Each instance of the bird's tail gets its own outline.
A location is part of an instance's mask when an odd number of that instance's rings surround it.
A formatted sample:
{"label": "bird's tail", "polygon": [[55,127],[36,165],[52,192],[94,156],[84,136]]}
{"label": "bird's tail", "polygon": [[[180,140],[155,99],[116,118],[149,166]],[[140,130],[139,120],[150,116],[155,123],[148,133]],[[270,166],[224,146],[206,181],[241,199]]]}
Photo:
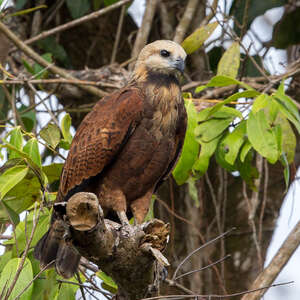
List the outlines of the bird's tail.
{"label": "bird's tail", "polygon": [[77,270],[81,256],[73,246],[71,242],[66,240],[64,237],[65,231],[66,231],[62,220],[55,220],[43,237],[39,241],[35,247],[34,252],[34,257],[40,261],[40,268],[46,268],[55,267],[58,274],[66,278],[72,277]]}

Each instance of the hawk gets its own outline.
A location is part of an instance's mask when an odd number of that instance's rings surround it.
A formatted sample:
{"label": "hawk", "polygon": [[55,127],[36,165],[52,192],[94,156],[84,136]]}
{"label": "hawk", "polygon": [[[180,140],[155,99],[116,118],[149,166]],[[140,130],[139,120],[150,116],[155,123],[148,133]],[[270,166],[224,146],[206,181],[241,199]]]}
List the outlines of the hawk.
{"label": "hawk", "polygon": [[[131,79],[127,86],[101,99],[86,116],[79,127],[72,142],[61,176],[56,202],[64,202],[77,192],[91,192],[96,194],[107,218],[117,216],[122,225],[128,225],[128,216],[132,214],[136,223],[142,223],[147,213],[152,195],[163,180],[168,177],[176,163],[181,152],[186,130],[186,113],[179,83],[179,78],[184,69],[186,54],[183,48],[177,43],[167,40],[159,40],[145,46],[139,54]],[[80,258],[80,254],[64,240],[63,214],[54,210],[49,230],[41,239],[35,247],[35,256],[43,267],[54,261],[57,272],[64,277],[69,278],[76,272]]]}

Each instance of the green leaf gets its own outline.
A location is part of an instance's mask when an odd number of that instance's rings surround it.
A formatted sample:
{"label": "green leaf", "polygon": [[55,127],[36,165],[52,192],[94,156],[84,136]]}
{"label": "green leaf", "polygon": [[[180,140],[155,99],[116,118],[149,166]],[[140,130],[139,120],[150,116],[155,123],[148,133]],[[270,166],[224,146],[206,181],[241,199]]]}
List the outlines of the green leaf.
{"label": "green leaf", "polygon": [[67,0],[66,3],[72,17],[74,19],[78,18],[86,14],[90,9],[90,1],[88,0]]}
{"label": "green leaf", "polygon": [[32,159],[35,164],[41,168],[41,159],[39,151],[37,139],[35,138],[33,138],[29,140],[23,148],[23,151],[28,154],[31,159]]}
{"label": "green leaf", "polygon": [[[36,62],[33,66],[34,78],[37,79],[46,78],[48,76],[48,72],[46,68],[42,66],[37,63]],[[46,53],[42,55],[42,58],[48,62],[51,63],[52,61],[52,54],[50,53]]]}
{"label": "green leaf", "polygon": [[213,118],[202,123],[196,127],[194,133],[197,141],[201,143],[205,142],[207,143],[211,141],[216,138],[225,131],[233,120],[234,118],[233,116],[228,118],[220,119]]}
{"label": "green leaf", "polygon": [[30,158],[28,154],[18,149],[12,145],[10,144],[5,144],[4,146],[7,148],[16,152],[23,158],[26,163],[26,164],[30,165],[31,169],[33,170],[35,175],[39,178],[40,181],[43,186],[47,184],[47,178],[39,166],[37,166],[35,162]]}
{"label": "green leaf", "polygon": [[206,88],[208,87],[206,85],[202,85],[197,87],[196,86],[195,92],[196,94],[199,93]]}
{"label": "green leaf", "polygon": [[67,112],[63,118],[61,122],[61,128],[63,136],[66,141],[70,143],[72,142],[72,136],[70,132],[71,122],[71,118],[69,114]]}
{"label": "green leaf", "polygon": [[277,103],[279,111],[280,112],[294,125],[300,135],[300,124],[299,120],[295,117],[293,113],[291,113],[289,109],[284,105],[282,101],[278,100],[280,99],[276,97],[272,97],[272,103],[273,105],[275,101],[275,106]]}
{"label": "green leaf", "polygon": [[232,164],[228,163],[228,161],[226,161],[225,156],[227,153],[227,149],[223,147],[221,147],[221,143],[219,143],[217,149],[215,153],[215,158],[217,163],[223,168],[230,172],[236,171],[238,169]]}
{"label": "green leaf", "polygon": [[294,160],[295,153],[297,141],[293,130],[290,124],[284,116],[283,114],[279,113],[276,118],[274,122],[275,125],[279,125],[281,129],[282,133],[282,151],[284,154],[286,159],[289,164],[293,162]]}
{"label": "green leaf", "polygon": [[[40,184],[36,176],[33,175],[33,172],[29,171],[26,177],[17,184],[7,193],[3,199],[3,202],[8,206],[17,214],[19,214],[33,205],[37,201],[41,199],[40,188]],[[4,221],[8,220],[6,212],[0,209],[0,221]]]}
{"label": "green leaf", "polygon": [[19,216],[10,206],[9,207],[5,201],[2,200],[0,201],[1,205],[0,213],[2,213],[6,215],[8,221],[12,222],[16,227],[20,221]]}
{"label": "green leaf", "polygon": [[[27,286],[31,282],[33,278],[33,273],[31,263],[29,259],[25,258],[24,266],[23,267],[10,296],[8,299],[9,300],[15,299]],[[3,291],[3,290],[7,291],[15,276],[18,268],[21,262],[21,258],[11,258],[4,268],[0,278],[0,290]],[[32,288],[31,284],[22,295],[19,299],[22,300],[31,300]]]}
{"label": "green leaf", "polygon": [[42,139],[54,149],[55,149],[59,142],[61,137],[59,128],[55,125],[51,123],[50,123],[40,131],[40,135]]}
{"label": "green leaf", "polygon": [[37,40],[37,45],[46,52],[51,53],[55,59],[62,63],[65,67],[69,67],[71,64],[70,65],[70,60],[63,46],[59,44],[54,36],[50,36],[48,37],[47,37],[38,41]]}
{"label": "green leaf", "polygon": [[32,131],[36,123],[36,115],[34,111],[35,110],[31,110],[24,112],[26,113],[22,112],[28,109],[28,107],[22,104],[20,108],[18,110],[19,113],[26,130],[27,131],[29,132]]}
{"label": "green leaf", "polygon": [[282,82],[276,93],[274,95],[277,100],[282,103],[283,107],[284,105],[286,109],[300,122],[300,118],[299,111],[296,105],[293,101],[289,96],[285,95],[284,90],[284,81],[282,81]]}
{"label": "green leaf", "polygon": [[[4,242],[5,245],[13,245],[15,246],[17,239],[18,249],[19,251],[23,251],[29,238],[30,237],[33,226],[33,218],[37,219],[36,218],[36,211],[31,211],[27,216],[26,220],[26,224],[25,225],[25,221],[20,222],[17,226],[15,230],[16,236],[16,240],[13,238],[9,240]],[[31,243],[31,246],[35,246],[36,244],[42,236],[46,233],[48,229],[51,216],[50,217],[50,213],[46,208],[40,216],[40,217],[38,221],[38,224]]]}
{"label": "green leaf", "polygon": [[216,149],[221,136],[217,138],[208,143],[203,142],[199,142],[201,143],[201,147],[200,154],[198,159],[193,166],[194,175],[198,176],[199,177],[201,176],[207,171],[209,164],[210,159]]}
{"label": "green leaf", "polygon": [[238,42],[234,42],[225,52],[221,58],[218,65],[217,75],[221,75],[226,76],[233,78],[236,78],[238,74],[238,71],[240,63],[240,46]]}
{"label": "green leaf", "polygon": [[[18,126],[10,132],[10,136],[9,143],[10,144],[19,150],[23,149],[22,148],[23,142],[23,137],[20,126]],[[8,149],[9,159],[11,159],[21,157],[18,152]]]}
{"label": "green leaf", "polygon": [[243,83],[233,78],[226,76],[222,75],[218,75],[211,78],[211,79],[207,85],[207,87],[219,87],[233,85],[242,85]]}
{"label": "green leaf", "polygon": [[275,163],[278,159],[280,154],[278,150],[277,141],[276,137],[270,126],[267,121],[264,110],[260,110],[255,114],[250,111],[249,117],[247,121],[247,132],[249,140],[256,151],[264,157],[271,163]]}
{"label": "green leaf", "polygon": [[27,173],[29,168],[27,166],[19,165],[20,166],[15,166],[5,171],[0,177],[0,199],[4,199],[3,198],[9,190],[10,190],[17,184],[25,177]]}
{"label": "green leaf", "polygon": [[61,139],[59,143],[59,147],[65,149],[65,150],[69,150],[71,145],[69,142],[64,139]]}
{"label": "green leaf", "polygon": [[284,175],[285,185],[286,187],[285,192],[289,191],[288,190],[290,178],[290,173],[289,164],[286,156],[283,154],[280,158],[280,160],[282,164],[284,167]]}
{"label": "green leaf", "polygon": [[34,74],[34,70],[32,66],[24,59],[22,59],[22,62],[25,68],[30,74]]}
{"label": "green leaf", "polygon": [[240,154],[240,159],[242,163],[244,162],[247,155],[252,147],[252,145],[249,141],[248,138],[242,147]]}
{"label": "green leaf", "polygon": [[226,104],[241,98],[252,98],[260,94],[260,93],[254,90],[247,90],[245,91],[236,93],[230,96],[223,101],[213,106],[211,110],[210,115],[214,114],[217,111]]}
{"label": "green leaf", "polygon": [[216,28],[218,26],[218,22],[216,21],[217,22],[210,23],[197,29],[182,42],[182,46],[188,55],[194,52],[202,46],[205,41],[206,41]]}
{"label": "green leaf", "polygon": [[112,291],[113,289],[114,293],[116,293],[118,289],[118,287],[111,277],[107,275],[102,271],[96,273],[99,278],[102,279],[103,282],[109,287],[110,287],[109,291]]}
{"label": "green leaf", "polygon": [[253,104],[251,109],[253,113],[257,113],[259,110],[263,109],[267,106],[271,99],[271,97],[265,94],[260,94],[255,100]]}
{"label": "green leaf", "polygon": [[63,168],[63,164],[61,163],[53,163],[53,164],[46,166],[44,166],[42,167],[43,171],[46,175],[50,184],[60,179],[60,176]]}
{"label": "green leaf", "polygon": [[246,121],[242,121],[231,133],[227,134],[223,140],[221,142],[219,147],[222,149],[225,155],[224,156],[225,159],[229,164],[234,165],[236,159],[238,155],[239,151],[241,147],[244,143],[245,142],[246,128]]}
{"label": "green leaf", "polygon": [[173,171],[173,175],[176,181],[179,185],[184,183],[188,179],[191,172],[192,167],[196,160],[198,156],[199,152],[199,144],[195,140],[194,134],[194,130],[197,125],[197,112],[192,101],[190,100],[185,100],[185,104],[188,116],[187,129],[183,147],[181,155],[177,164]]}
{"label": "green leaf", "polygon": [[277,147],[279,155],[282,153],[282,131],[281,126],[277,124],[273,127],[272,128],[272,132],[273,132],[276,139],[277,145]]}
{"label": "green leaf", "polygon": [[3,270],[3,269],[8,262],[12,257],[12,251],[5,251],[5,253],[0,256],[0,274]]}
{"label": "green leaf", "polygon": [[239,158],[236,162],[237,167],[240,174],[243,179],[251,189],[257,191],[257,187],[255,185],[254,179],[258,178],[259,176],[258,170],[252,165],[254,155],[254,151],[250,150],[252,151],[248,151],[244,161],[242,164],[239,160]]}
{"label": "green leaf", "polygon": [[72,284],[62,283],[59,288],[58,291],[57,295],[55,298],[55,300],[72,300],[76,299],[75,294],[76,296],[76,291],[78,290],[78,286]]}

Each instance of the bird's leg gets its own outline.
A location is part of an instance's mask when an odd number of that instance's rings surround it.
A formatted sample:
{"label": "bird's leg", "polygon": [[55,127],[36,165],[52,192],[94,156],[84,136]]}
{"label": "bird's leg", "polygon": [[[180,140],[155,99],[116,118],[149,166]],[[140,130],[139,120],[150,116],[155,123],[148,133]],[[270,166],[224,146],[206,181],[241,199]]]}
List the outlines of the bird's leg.
{"label": "bird's leg", "polygon": [[118,211],[116,212],[120,221],[121,221],[122,226],[130,225],[129,222],[128,218],[127,217],[126,212],[122,210],[123,211]]}
{"label": "bird's leg", "polygon": [[150,206],[151,198],[153,193],[153,189],[151,189],[143,196],[133,201],[130,206],[131,206],[131,209],[134,216],[134,223],[135,225],[140,224],[143,222],[148,212],[149,206]]}

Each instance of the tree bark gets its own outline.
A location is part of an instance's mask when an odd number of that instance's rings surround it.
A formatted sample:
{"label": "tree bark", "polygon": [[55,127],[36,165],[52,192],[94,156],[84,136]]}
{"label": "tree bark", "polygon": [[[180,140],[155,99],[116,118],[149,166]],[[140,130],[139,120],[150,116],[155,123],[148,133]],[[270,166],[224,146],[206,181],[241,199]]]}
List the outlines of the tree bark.
{"label": "tree bark", "polygon": [[118,299],[140,299],[154,294],[160,288],[154,284],[159,283],[159,270],[169,263],[160,251],[165,248],[169,233],[169,226],[161,221],[154,219],[147,223],[140,225],[132,225],[124,226],[106,219],[104,219],[103,212],[95,195],[90,193],[81,192],[72,196],[67,203],[66,214],[67,217],[65,225],[70,229],[72,239],[72,243],[83,257],[97,265],[103,271],[114,279],[118,286]]}

